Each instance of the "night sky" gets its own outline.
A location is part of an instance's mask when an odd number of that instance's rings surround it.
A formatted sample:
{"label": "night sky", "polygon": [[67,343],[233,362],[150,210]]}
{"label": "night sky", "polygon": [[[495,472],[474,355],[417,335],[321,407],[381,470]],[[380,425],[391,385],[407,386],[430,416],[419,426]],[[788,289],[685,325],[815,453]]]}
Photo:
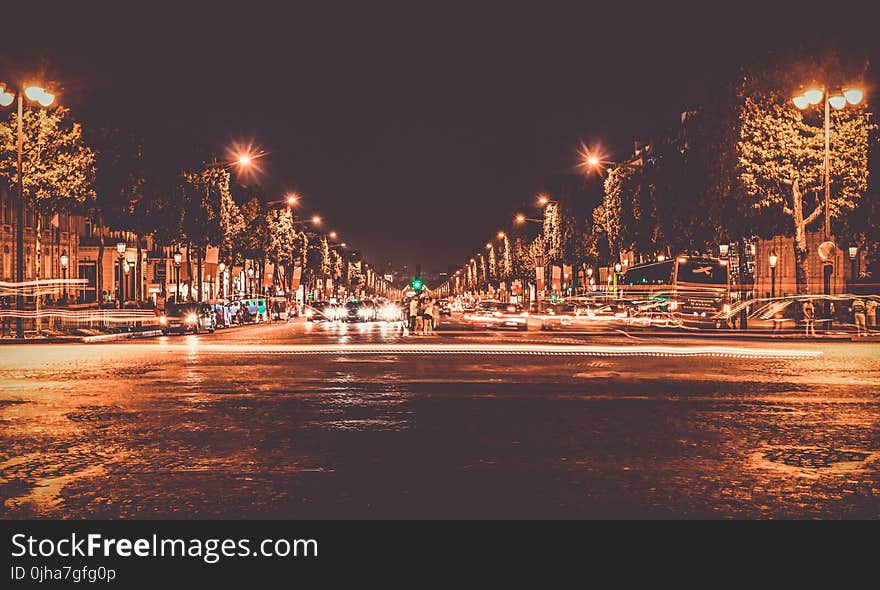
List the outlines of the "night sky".
{"label": "night sky", "polygon": [[[320,213],[349,246],[361,249],[372,263],[421,264],[428,273],[461,262],[510,221],[512,214],[532,202],[547,176],[574,171],[577,143],[602,144],[610,157],[626,157],[634,139],[673,125],[681,111],[737,72],[738,66],[776,49],[838,36],[844,25],[803,5],[803,11],[770,13],[761,5],[738,4],[726,14],[711,9],[713,3],[654,3],[650,9],[629,2],[620,12],[584,4],[561,11],[540,2],[522,10],[502,3],[475,8],[473,3],[336,4],[322,9],[248,2],[185,8],[179,3],[48,3],[19,20],[5,8],[0,45],[0,81],[43,70],[61,86],[60,101],[86,120],[102,120],[137,131],[172,160],[185,162],[196,148],[222,153],[231,142],[253,142],[267,152],[260,181],[272,198],[294,189],[304,195],[303,213]],[[873,18],[858,18],[859,3],[846,4],[846,45],[860,51],[877,52]]]}

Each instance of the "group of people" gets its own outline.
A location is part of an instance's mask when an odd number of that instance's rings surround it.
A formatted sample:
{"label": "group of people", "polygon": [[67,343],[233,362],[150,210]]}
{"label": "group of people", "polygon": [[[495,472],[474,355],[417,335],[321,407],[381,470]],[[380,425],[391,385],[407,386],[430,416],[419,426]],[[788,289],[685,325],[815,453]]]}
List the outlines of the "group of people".
{"label": "group of people", "polygon": [[439,325],[440,318],[439,301],[428,296],[412,296],[405,305],[405,309],[407,313],[407,327],[409,334],[416,335],[434,335],[434,329]]}
{"label": "group of people", "polygon": [[[850,310],[857,332],[857,336],[867,336],[870,330],[876,329],[878,303],[876,299],[867,299],[855,298],[850,305]],[[812,300],[805,300],[802,304],[801,309],[804,325],[804,335],[810,337],[815,337],[816,308]],[[780,322],[778,320],[774,326],[774,333],[779,331]],[[834,302],[829,302],[832,317]]]}

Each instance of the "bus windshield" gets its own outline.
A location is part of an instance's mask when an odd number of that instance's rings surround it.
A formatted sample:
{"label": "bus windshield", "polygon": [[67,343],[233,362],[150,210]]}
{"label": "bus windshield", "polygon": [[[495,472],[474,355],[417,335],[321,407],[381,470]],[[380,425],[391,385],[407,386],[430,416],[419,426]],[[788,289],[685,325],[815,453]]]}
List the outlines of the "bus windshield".
{"label": "bus windshield", "polygon": [[680,283],[688,283],[706,285],[716,285],[726,287],[728,282],[728,271],[727,266],[723,265],[720,260],[711,259],[689,258],[686,260],[679,260],[677,282]]}

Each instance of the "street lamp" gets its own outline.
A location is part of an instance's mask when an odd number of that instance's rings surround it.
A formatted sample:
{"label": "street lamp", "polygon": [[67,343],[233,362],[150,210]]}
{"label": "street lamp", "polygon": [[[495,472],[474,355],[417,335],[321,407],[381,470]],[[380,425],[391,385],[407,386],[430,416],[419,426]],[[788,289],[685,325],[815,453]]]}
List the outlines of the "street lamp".
{"label": "street lamp", "polygon": [[844,108],[847,104],[856,105],[862,101],[863,93],[861,89],[855,88],[850,88],[839,94],[832,95],[823,87],[806,90],[803,94],[792,98],[793,102],[798,109],[804,110],[812,105],[816,105],[824,99],[824,189],[825,193],[824,204],[825,215],[824,236],[825,240],[830,240],[830,108],[833,107],[838,110]]}
{"label": "street lamp", "polygon": [[666,258],[665,254],[661,254],[663,253],[657,255],[657,260],[658,262],[662,262],[666,260]]}
{"label": "street lamp", "polygon": [[503,231],[499,231],[497,234],[497,238],[500,239],[504,239],[506,235],[507,234]]}
{"label": "street lamp", "polygon": [[254,282],[254,270],[253,265],[247,269],[248,283],[248,294],[252,294],[254,287],[253,280]]}
{"label": "street lamp", "polygon": [[121,310],[122,306],[122,302],[124,295],[123,289],[124,287],[124,272],[123,268],[124,256],[126,249],[126,244],[123,240],[116,244],[116,248],[118,255],[118,274],[117,305]]}
{"label": "street lamp", "polygon": [[67,304],[67,291],[66,287],[67,271],[69,262],[69,258],[66,252],[67,251],[63,251],[60,257],[60,262],[62,271],[63,287],[63,293],[64,303]]}
{"label": "street lamp", "polygon": [[[23,188],[23,142],[24,138],[23,125],[23,118],[24,98],[36,103],[43,107],[48,107],[54,102],[55,96],[41,87],[32,85],[21,88],[16,92],[7,89],[5,84],[0,84],[0,106],[6,107],[11,105],[17,96],[17,190],[18,194],[16,230],[16,282],[20,284],[24,282],[24,244],[23,239],[25,210]],[[24,322],[23,314],[20,314],[16,321],[16,336],[20,339],[24,338]],[[16,309],[20,312],[24,310],[24,294],[20,289],[16,295]]]}
{"label": "street lamp", "polygon": [[771,299],[775,298],[775,279],[777,260],[777,256],[775,253],[771,253],[768,258],[771,271]]}
{"label": "street lamp", "polygon": [[531,218],[529,218],[522,214],[518,214],[514,217],[514,221],[518,224],[522,224],[528,221],[539,223],[543,223],[543,220]]}
{"label": "street lamp", "polygon": [[848,248],[848,252],[851,264],[851,285],[855,283],[857,278],[857,256],[858,250],[857,246],[851,246]]}
{"label": "street lamp", "polygon": [[226,267],[225,263],[221,261],[218,265],[220,286],[220,299],[225,299],[225,273]]}
{"label": "street lamp", "polygon": [[175,267],[176,281],[175,303],[180,303],[180,292],[181,288],[180,275],[180,268],[182,259],[182,255],[179,250],[173,254],[173,258]]}

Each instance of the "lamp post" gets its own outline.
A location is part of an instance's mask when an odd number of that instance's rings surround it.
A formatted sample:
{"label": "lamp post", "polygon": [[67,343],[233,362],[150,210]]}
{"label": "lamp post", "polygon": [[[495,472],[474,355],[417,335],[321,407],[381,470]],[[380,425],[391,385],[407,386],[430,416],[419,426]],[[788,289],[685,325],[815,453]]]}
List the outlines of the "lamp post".
{"label": "lamp post", "polygon": [[63,296],[64,304],[68,303],[67,302],[67,291],[66,287],[67,271],[69,262],[69,258],[66,252],[67,251],[63,251],[60,257],[60,262],[62,271],[63,287]]}
{"label": "lamp post", "polygon": [[[129,292],[128,286],[129,276],[130,271],[133,267],[133,263],[126,258],[123,263],[123,269],[124,273],[123,276],[124,280],[123,293],[124,298]],[[122,308],[122,300],[120,305]]]}
{"label": "lamp post", "polygon": [[248,295],[253,294],[254,284],[253,286],[254,274],[255,274],[253,266],[252,266],[247,269],[248,285]]}
{"label": "lamp post", "polygon": [[775,299],[775,279],[777,260],[777,256],[775,253],[771,253],[768,258],[771,271],[771,299]]}
{"label": "lamp post", "polygon": [[180,293],[181,287],[180,274],[180,270],[182,258],[182,254],[179,250],[174,253],[173,257],[175,268],[176,287],[175,296],[175,303],[180,303]]}
{"label": "lamp post", "polygon": [[[15,92],[8,90],[4,84],[0,84],[0,106],[7,107],[17,98],[17,191],[18,195],[16,229],[16,282],[20,284],[24,282],[24,247],[23,242],[25,210],[23,188],[23,120],[24,98],[36,103],[45,108],[49,107],[54,101],[54,95],[38,86],[30,86],[22,88]],[[16,336],[20,339],[24,339],[24,317],[20,314],[16,322]],[[24,295],[19,287],[16,297],[16,308],[20,313],[24,308]],[[39,247],[36,251],[36,268],[39,268]],[[36,238],[39,244],[39,233]]]}
{"label": "lamp post", "polygon": [[218,265],[220,286],[220,299],[225,299],[225,272],[226,266],[224,262],[220,262]]}
{"label": "lamp post", "polygon": [[118,255],[117,265],[118,267],[117,290],[117,307],[121,309],[122,307],[123,291],[124,276],[123,278],[123,266],[124,256],[126,249],[126,243],[123,241],[116,243],[116,248]]}
{"label": "lamp post", "polygon": [[820,89],[811,89],[792,99],[796,107],[803,110],[824,100],[824,211],[825,215],[824,234],[825,241],[830,239],[830,110],[832,106],[838,110],[843,109],[847,104],[856,105],[860,103],[863,97],[862,89],[850,88],[839,94],[831,96],[824,86]]}
{"label": "lamp post", "polygon": [[619,262],[614,264],[613,285],[613,292],[616,299],[617,296],[618,280],[618,276],[622,269],[622,265]]}
{"label": "lamp post", "polygon": [[857,246],[850,246],[848,250],[851,266],[851,275],[850,286],[852,292],[852,287],[855,283],[857,279],[857,258],[858,250]]}
{"label": "lamp post", "polygon": [[666,259],[666,255],[662,253],[657,255],[657,261],[660,262],[664,262]]}

